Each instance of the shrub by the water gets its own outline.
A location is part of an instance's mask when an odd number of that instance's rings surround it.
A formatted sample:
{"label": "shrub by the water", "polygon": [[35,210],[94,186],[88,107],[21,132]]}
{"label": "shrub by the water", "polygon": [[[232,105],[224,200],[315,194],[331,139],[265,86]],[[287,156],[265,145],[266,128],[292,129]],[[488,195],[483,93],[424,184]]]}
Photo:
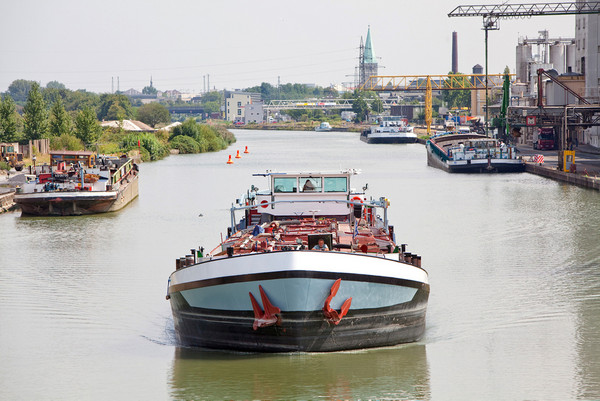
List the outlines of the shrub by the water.
{"label": "shrub by the water", "polygon": [[200,153],[200,147],[197,141],[191,137],[183,135],[181,135],[174,138],[170,143],[170,149],[178,149],[180,154],[185,154]]}
{"label": "shrub by the water", "polygon": [[0,161],[0,170],[3,170],[10,171],[11,168],[9,164],[5,161]]}
{"label": "shrub by the water", "polygon": [[[124,150],[129,151],[138,147],[138,141],[140,142],[141,148],[142,161],[154,161],[162,158],[169,154],[169,150],[167,146],[160,141],[156,136],[151,133],[130,133],[124,137],[121,145]],[[147,157],[143,150],[147,150]]]}
{"label": "shrub by the water", "polygon": [[[175,141],[178,137],[183,136],[192,138],[198,143],[198,152],[202,153],[221,150],[227,148],[232,143],[236,141],[235,136],[225,129],[219,127],[215,127],[203,124],[199,124],[193,119],[188,119],[181,125],[173,128],[171,138],[171,142]],[[172,144],[171,148],[175,148]]]}

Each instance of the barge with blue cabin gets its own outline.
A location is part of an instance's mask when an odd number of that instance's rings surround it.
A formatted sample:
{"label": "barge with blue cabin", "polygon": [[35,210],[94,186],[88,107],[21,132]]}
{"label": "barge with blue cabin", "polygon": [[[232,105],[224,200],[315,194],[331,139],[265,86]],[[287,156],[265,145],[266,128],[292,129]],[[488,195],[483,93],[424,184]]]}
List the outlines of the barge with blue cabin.
{"label": "barge with blue cabin", "polygon": [[516,146],[508,145],[499,140],[471,132],[447,132],[434,135],[426,142],[428,165],[452,173],[488,173],[523,172],[525,168],[525,162],[517,153]]}

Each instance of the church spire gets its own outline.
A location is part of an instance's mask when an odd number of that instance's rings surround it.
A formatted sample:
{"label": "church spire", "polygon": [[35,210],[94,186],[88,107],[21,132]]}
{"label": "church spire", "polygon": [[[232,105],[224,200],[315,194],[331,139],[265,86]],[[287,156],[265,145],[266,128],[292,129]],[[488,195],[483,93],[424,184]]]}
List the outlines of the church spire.
{"label": "church spire", "polygon": [[372,44],[370,30],[370,26],[369,24],[364,50],[363,59],[363,63],[368,63],[372,64],[377,63],[375,55]]}

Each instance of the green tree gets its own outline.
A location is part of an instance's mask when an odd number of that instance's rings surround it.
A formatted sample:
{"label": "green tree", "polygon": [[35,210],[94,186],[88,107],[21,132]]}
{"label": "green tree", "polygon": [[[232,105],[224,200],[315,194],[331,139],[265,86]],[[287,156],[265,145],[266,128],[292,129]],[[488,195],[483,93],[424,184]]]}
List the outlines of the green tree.
{"label": "green tree", "polygon": [[338,91],[335,89],[331,87],[330,87],[323,89],[323,96],[327,97],[328,98],[337,98],[339,95]]}
{"label": "green tree", "polygon": [[138,120],[143,122],[153,127],[154,127],[158,124],[163,123],[167,124],[171,122],[170,114],[167,108],[159,103],[153,102],[154,103],[143,104],[137,111],[137,116]]}
{"label": "green tree", "polygon": [[[100,97],[100,103],[98,113],[98,119],[102,120],[107,119],[117,119],[121,120],[125,118],[130,119],[134,117],[134,111],[128,96],[121,94],[102,94]],[[113,107],[109,118],[109,111],[114,104],[119,107]],[[119,114],[122,110],[123,115]],[[123,117],[121,118],[115,118],[117,117]]]}
{"label": "green tree", "polygon": [[[448,108],[457,108],[470,107],[471,101],[471,90],[444,90],[442,93],[442,99],[446,104]],[[452,77],[447,79],[444,83],[444,87],[450,87],[450,80],[454,81],[455,84],[461,84],[467,86],[468,84],[468,78],[464,74],[458,73],[453,73],[451,72],[447,75],[452,75]]]}
{"label": "green tree", "polygon": [[152,86],[147,86],[143,88],[142,93],[142,94],[147,95],[156,95],[157,93],[157,89]]}
{"label": "green tree", "polygon": [[39,139],[44,137],[47,135],[48,125],[48,115],[45,102],[44,101],[38,83],[34,81],[27,97],[27,101],[24,108],[24,132],[26,139]]}
{"label": "green tree", "polygon": [[51,136],[59,136],[71,133],[72,127],[72,123],[71,118],[65,109],[62,99],[59,96],[52,105],[50,112],[49,132]]}
{"label": "green tree", "polygon": [[384,105],[382,101],[379,97],[378,97],[374,99],[371,104],[371,108],[375,113],[379,114],[383,112],[384,110]]}
{"label": "green tree", "polygon": [[214,113],[218,113],[221,109],[221,104],[220,102],[210,101],[212,102],[207,102],[203,104],[204,112],[210,114]]}
{"label": "green tree", "polygon": [[70,92],[66,89],[46,88],[41,90],[45,103],[49,105],[52,104],[58,99],[64,100],[68,96],[68,92]]}
{"label": "green tree", "polygon": [[9,85],[8,90],[9,93],[15,102],[22,102],[26,100],[30,90],[35,81],[31,81],[22,79],[19,79],[14,81]]}
{"label": "green tree", "polygon": [[47,89],[66,89],[66,87],[64,84],[54,80],[47,83],[46,86]]}
{"label": "green tree", "polygon": [[67,90],[65,99],[64,99],[66,111],[77,111],[88,107],[92,108],[96,110],[100,103],[100,99],[99,95],[84,90],[70,91]]}
{"label": "green tree", "polygon": [[10,95],[5,95],[4,100],[0,101],[0,142],[14,142],[17,138],[18,124],[17,119],[16,108],[15,103]]}
{"label": "green tree", "polygon": [[110,106],[105,118],[110,121],[113,120],[123,121],[122,120],[126,119],[127,115],[126,112],[123,107],[122,107],[117,103],[112,103]]}
{"label": "green tree", "polygon": [[212,91],[206,93],[202,95],[201,99],[201,103],[203,104],[209,102],[215,102],[222,103],[223,101],[223,93],[218,91]]}
{"label": "green tree", "polygon": [[358,91],[355,91],[355,95],[352,107],[352,111],[356,113],[355,122],[361,122],[365,121],[368,117],[369,113],[369,106]]}
{"label": "green tree", "polygon": [[84,109],[79,111],[75,120],[75,128],[74,132],[76,137],[80,139],[84,144],[89,145],[95,143],[98,139],[101,133],[101,128],[94,112],[90,107]]}

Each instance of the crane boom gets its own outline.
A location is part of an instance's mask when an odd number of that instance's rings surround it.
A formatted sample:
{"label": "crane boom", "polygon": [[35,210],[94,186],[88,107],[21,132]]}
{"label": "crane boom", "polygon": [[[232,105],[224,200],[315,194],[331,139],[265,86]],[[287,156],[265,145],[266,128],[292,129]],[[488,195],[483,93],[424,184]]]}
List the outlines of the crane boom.
{"label": "crane boom", "polygon": [[472,17],[476,16],[502,18],[515,17],[558,15],[581,14],[595,14],[600,13],[600,2],[571,2],[549,3],[534,3],[512,4],[478,5],[462,5],[458,6],[448,14],[448,17]]}

